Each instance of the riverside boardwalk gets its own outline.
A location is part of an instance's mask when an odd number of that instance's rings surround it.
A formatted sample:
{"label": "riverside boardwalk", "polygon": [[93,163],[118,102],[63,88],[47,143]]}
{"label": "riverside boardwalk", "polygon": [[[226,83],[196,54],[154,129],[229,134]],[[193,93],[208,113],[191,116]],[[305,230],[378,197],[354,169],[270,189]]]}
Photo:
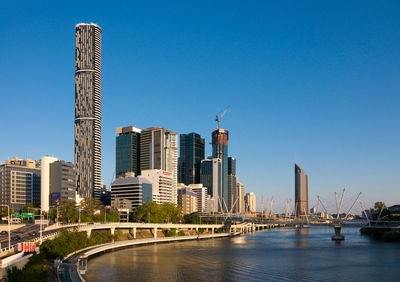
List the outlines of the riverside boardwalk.
{"label": "riverside boardwalk", "polygon": [[[58,278],[59,281],[85,281],[83,276],[87,270],[87,261],[90,256],[111,250],[121,249],[128,247],[151,244],[166,243],[193,240],[197,240],[219,238],[229,237],[241,235],[243,233],[254,232],[260,230],[287,226],[284,224],[266,224],[244,223],[229,226],[219,225],[211,225],[177,224],[153,224],[123,223],[125,224],[112,224],[107,226],[103,225],[103,228],[99,226],[85,226],[84,228],[80,228],[81,231],[87,231],[89,236],[91,230],[95,229],[122,228],[146,228],[153,229],[154,238],[150,238],[129,240],[120,241],[93,246],[79,250],[66,256],[57,268]],[[173,237],[157,238],[157,228],[164,229],[172,228],[192,230],[207,229],[211,230],[211,234],[197,235],[177,236]],[[222,229],[228,230],[228,232],[214,233],[214,230],[222,231]]]}

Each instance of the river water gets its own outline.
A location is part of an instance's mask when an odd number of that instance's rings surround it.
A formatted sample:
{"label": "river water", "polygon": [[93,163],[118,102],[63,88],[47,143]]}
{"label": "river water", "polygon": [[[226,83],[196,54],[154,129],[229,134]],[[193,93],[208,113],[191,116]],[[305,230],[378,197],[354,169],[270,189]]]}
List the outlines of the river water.
{"label": "river water", "polygon": [[359,234],[359,228],[352,227],[342,228],[342,233],[345,237],[345,241],[338,243],[331,240],[334,228],[325,226],[312,226],[308,229],[283,228],[257,232],[253,234],[230,238],[216,239],[144,246],[125,249],[104,254],[91,258],[88,263],[88,271],[85,277],[87,281],[400,281],[400,244],[375,241]]}

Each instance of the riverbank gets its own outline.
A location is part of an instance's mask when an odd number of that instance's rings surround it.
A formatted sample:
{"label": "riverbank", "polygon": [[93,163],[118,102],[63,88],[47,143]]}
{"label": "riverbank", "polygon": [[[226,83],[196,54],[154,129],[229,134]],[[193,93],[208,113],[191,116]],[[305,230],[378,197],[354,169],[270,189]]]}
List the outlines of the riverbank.
{"label": "riverbank", "polygon": [[399,227],[395,228],[391,227],[375,226],[365,226],[360,229],[360,233],[371,237],[375,239],[384,241],[389,242],[400,242],[400,229]]}
{"label": "riverbank", "polygon": [[221,233],[201,235],[177,236],[173,237],[155,238],[137,239],[133,240],[119,241],[111,243],[107,243],[83,249],[70,254],[64,258],[63,263],[58,268],[59,281],[63,281],[68,276],[72,281],[85,281],[83,276],[87,270],[87,261],[89,257],[100,253],[104,253],[108,251],[138,246],[154,244],[178,242],[194,240],[200,240],[231,237],[240,235],[239,231],[234,233]]}

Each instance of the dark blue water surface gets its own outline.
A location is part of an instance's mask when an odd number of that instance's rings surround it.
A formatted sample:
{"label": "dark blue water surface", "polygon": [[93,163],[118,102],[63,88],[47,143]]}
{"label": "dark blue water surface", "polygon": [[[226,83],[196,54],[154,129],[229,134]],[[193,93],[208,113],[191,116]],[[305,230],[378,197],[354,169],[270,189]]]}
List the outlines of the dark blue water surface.
{"label": "dark blue water surface", "polygon": [[361,235],[358,228],[353,227],[343,228],[342,233],[345,237],[345,241],[338,243],[331,240],[334,228],[325,226],[312,226],[307,229],[283,228],[264,231],[232,238],[205,240],[145,246],[121,250],[104,254],[90,259],[88,264],[87,281],[400,281],[400,244],[375,241]]}

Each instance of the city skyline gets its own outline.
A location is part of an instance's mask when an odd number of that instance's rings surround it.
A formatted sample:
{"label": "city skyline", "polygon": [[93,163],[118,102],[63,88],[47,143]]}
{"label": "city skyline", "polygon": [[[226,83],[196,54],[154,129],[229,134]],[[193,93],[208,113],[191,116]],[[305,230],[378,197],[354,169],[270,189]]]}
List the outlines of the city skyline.
{"label": "city skyline", "polygon": [[[228,28],[226,42],[218,41],[221,46],[211,44],[217,33],[201,34],[194,43],[210,43],[211,52],[205,44],[198,46],[188,45],[189,51],[179,56],[161,44],[167,38],[156,36],[158,45],[145,51],[151,39],[144,32],[156,33],[161,29],[145,21],[141,25],[137,22],[130,24],[139,30],[139,38],[146,39],[144,44],[123,36],[128,30],[113,34],[118,25],[101,13],[96,17],[82,13],[70,18],[62,17],[55,31],[50,28],[50,16],[33,23],[31,29],[42,27],[48,32],[37,33],[30,48],[21,45],[19,35],[27,35],[21,24],[17,24],[18,16],[11,20],[10,30],[0,32],[24,53],[16,62],[19,68],[21,58],[33,63],[22,65],[26,77],[16,86],[17,75],[13,64],[16,53],[6,46],[0,47],[3,54],[10,54],[4,61],[7,72],[2,71],[5,101],[1,110],[10,117],[13,112],[8,105],[19,102],[20,116],[14,116],[16,124],[28,118],[33,122],[25,132],[25,138],[20,138],[19,126],[13,129],[3,124],[0,130],[9,133],[3,136],[0,160],[6,160],[15,156],[38,159],[46,154],[73,162],[73,150],[71,144],[73,136],[72,119],[73,90],[72,71],[73,26],[79,22],[96,22],[105,30],[103,36],[103,79],[105,86],[103,125],[103,182],[109,187],[114,169],[115,127],[120,126],[142,124],[146,127],[157,126],[168,128],[178,133],[197,132],[209,143],[211,131],[216,127],[213,117],[229,104],[233,110],[221,121],[221,127],[230,131],[230,151],[238,160],[238,175],[248,191],[254,191],[259,202],[261,196],[274,197],[283,203],[285,198],[293,198],[293,162],[299,162],[311,177],[309,188],[310,208],[315,194],[328,196],[345,187],[355,194],[361,191],[371,199],[395,205],[400,197],[397,160],[400,155],[397,145],[399,141],[398,126],[396,68],[400,57],[394,52],[399,44],[398,39],[385,40],[382,46],[373,45],[366,27],[358,23],[351,27],[356,31],[354,38],[345,32],[350,43],[347,48],[322,36],[322,29],[312,26],[321,40],[314,48],[314,56],[306,53],[314,45],[305,43],[296,51],[289,48],[289,43],[303,41],[290,33],[286,42],[272,32],[272,38],[282,45],[283,54],[275,60],[267,55],[278,51],[267,47],[266,41],[257,41],[254,33],[246,37],[245,32],[254,28],[258,31],[254,21],[244,25],[237,43],[230,37],[233,31]],[[50,51],[46,62],[52,69],[53,61],[58,62],[59,78],[52,76],[38,79],[36,73],[41,73],[42,66],[34,63],[41,55],[40,44],[48,44],[58,52]],[[138,106],[162,99],[166,90],[176,104],[154,103],[156,113],[149,119],[146,111]],[[396,34],[398,24],[389,28],[393,15],[389,13],[386,22],[374,27],[383,40],[389,29]],[[368,72],[353,65],[349,61],[364,62],[363,53],[358,50],[363,50],[376,59],[366,61],[372,68]],[[372,22],[370,14],[362,15],[351,5],[350,9],[358,19],[366,17],[368,27]],[[175,41],[185,43],[189,36],[169,31]],[[246,57],[236,48],[246,46],[246,40],[252,53]],[[271,75],[273,71],[287,75],[273,83]],[[52,121],[31,113],[45,111],[48,116],[56,117]],[[196,78],[200,74],[211,87],[200,86]],[[114,58],[121,58],[113,52],[114,48],[128,57],[126,62]],[[260,141],[247,138],[258,129],[261,135]],[[134,77],[134,82],[123,83],[118,75]],[[137,65],[128,63],[138,59],[134,52],[144,55]],[[194,50],[202,52],[203,62],[198,62]],[[330,33],[344,32],[345,25],[340,25]],[[255,13],[265,29],[266,24],[253,9],[243,13]],[[214,65],[216,70],[207,76],[204,71]],[[199,30],[196,25],[189,25],[184,31]],[[232,14],[226,17],[230,21],[242,17]],[[144,66],[147,62],[158,71],[153,72]],[[233,68],[243,66],[240,71],[229,70],[224,64]],[[126,99],[133,99],[136,108],[126,103]],[[113,75],[113,71],[120,68],[126,72]],[[234,81],[242,74],[243,85]],[[375,9],[380,17],[379,9],[375,6],[368,9],[370,13]],[[167,46],[176,46],[173,40],[167,40]],[[194,93],[186,97],[188,102],[180,99],[186,93]],[[297,62],[299,66],[296,72],[290,72]],[[289,56],[291,51],[298,55],[298,59]],[[224,56],[222,49],[235,56]],[[210,154],[210,146],[206,146],[206,157]],[[334,47],[326,48],[327,43],[335,43]],[[174,77],[174,87],[167,81]],[[302,31],[307,25],[303,23],[298,30]],[[333,18],[327,18],[332,27]],[[274,23],[281,22],[274,16]],[[152,60],[151,53],[159,60]],[[322,9],[324,5],[317,5],[317,9]],[[202,23],[196,17],[194,23]],[[220,81],[214,78],[222,74]],[[244,99],[242,93],[250,93]],[[169,27],[177,25],[170,21]],[[199,102],[191,108],[193,101]],[[217,18],[210,18],[220,24]],[[210,98],[220,93],[216,99]],[[31,96],[38,98],[36,103]],[[221,32],[219,24],[216,31]],[[54,92],[58,96],[54,101]],[[195,118],[189,116],[194,112]]]}

